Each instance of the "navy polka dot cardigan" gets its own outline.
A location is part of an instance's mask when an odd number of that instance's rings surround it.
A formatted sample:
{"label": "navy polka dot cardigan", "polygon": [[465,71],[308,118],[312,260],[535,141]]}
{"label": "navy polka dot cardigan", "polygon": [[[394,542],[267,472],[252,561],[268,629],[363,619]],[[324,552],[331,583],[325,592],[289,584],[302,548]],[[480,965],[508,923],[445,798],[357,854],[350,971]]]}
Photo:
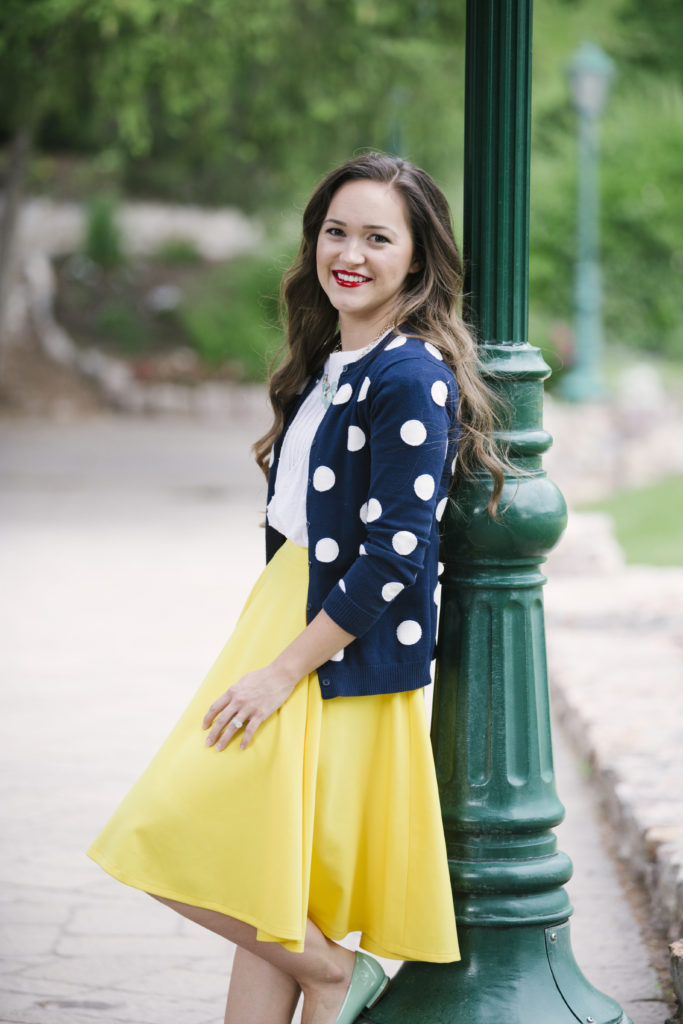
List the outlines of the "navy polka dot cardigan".
{"label": "navy polka dot cardigan", "polygon": [[[381,344],[343,369],[336,395],[317,430],[310,453],[307,499],[309,566],[307,623],[322,609],[356,639],[317,670],[323,698],[399,692],[429,684],[437,627],[436,592],[440,527],[456,457],[458,392],[454,375],[434,346],[416,337],[392,332]],[[266,556],[268,561],[286,539],[266,522]],[[267,501],[273,496],[282,438],[274,446]],[[285,429],[317,381],[312,379],[288,413]]]}

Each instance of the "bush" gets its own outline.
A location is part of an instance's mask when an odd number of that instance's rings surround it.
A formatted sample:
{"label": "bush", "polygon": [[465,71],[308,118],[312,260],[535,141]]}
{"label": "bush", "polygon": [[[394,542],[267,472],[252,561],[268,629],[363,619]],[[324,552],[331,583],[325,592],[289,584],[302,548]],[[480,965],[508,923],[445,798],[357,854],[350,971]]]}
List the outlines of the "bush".
{"label": "bush", "polygon": [[84,247],[85,255],[96,264],[107,271],[122,264],[125,258],[121,234],[117,220],[117,202],[111,195],[98,194],[88,203]]}
{"label": "bush", "polygon": [[200,263],[202,258],[194,241],[188,238],[178,236],[169,238],[160,245],[154,254],[155,258],[162,264],[180,266],[186,266]]}
{"label": "bush", "polygon": [[147,330],[146,325],[129,302],[122,300],[113,300],[106,303],[100,310],[95,319],[95,329],[98,335],[106,341],[115,343],[121,351],[127,354],[137,354],[146,348]]}
{"label": "bush", "polygon": [[279,284],[283,268],[280,262],[271,256],[242,256],[226,266],[211,269],[190,285],[178,311],[178,315],[196,351],[207,363],[216,365],[227,361],[239,364],[243,378],[250,380],[264,380],[269,362],[281,345],[282,336],[278,320],[278,304]]}

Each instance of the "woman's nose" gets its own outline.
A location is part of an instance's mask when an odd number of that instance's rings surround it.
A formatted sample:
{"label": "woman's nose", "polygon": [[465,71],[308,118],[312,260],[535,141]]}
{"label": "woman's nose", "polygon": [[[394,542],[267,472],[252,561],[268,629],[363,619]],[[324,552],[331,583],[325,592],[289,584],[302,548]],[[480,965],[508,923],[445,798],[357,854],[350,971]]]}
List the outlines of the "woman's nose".
{"label": "woman's nose", "polygon": [[348,238],[347,237],[342,256],[346,263],[350,265],[357,265],[364,262],[364,255],[362,251],[362,248],[357,239]]}

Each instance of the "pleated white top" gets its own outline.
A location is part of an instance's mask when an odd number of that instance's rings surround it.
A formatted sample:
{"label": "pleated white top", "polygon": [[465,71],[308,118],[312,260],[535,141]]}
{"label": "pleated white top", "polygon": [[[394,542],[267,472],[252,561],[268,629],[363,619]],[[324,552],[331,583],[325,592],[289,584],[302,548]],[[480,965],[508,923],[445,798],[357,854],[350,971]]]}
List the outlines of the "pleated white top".
{"label": "pleated white top", "polygon": [[385,334],[371,345],[358,350],[336,351],[331,353],[324,364],[322,376],[301,406],[285,434],[281,451],[274,494],[267,508],[267,515],[270,525],[287,538],[300,546],[308,546],[308,534],[306,512],[306,503],[310,449],[317,430],[327,410],[323,402],[323,379],[334,394],[344,366],[361,358],[384,339]]}

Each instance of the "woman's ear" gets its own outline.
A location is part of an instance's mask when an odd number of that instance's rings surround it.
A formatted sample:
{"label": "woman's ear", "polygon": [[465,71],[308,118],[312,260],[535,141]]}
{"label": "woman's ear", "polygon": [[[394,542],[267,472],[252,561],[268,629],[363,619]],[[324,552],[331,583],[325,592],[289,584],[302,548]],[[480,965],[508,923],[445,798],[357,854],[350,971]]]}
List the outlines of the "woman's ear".
{"label": "woman's ear", "polygon": [[416,273],[422,269],[422,265],[421,260],[415,259],[411,264],[407,273],[411,274]]}

